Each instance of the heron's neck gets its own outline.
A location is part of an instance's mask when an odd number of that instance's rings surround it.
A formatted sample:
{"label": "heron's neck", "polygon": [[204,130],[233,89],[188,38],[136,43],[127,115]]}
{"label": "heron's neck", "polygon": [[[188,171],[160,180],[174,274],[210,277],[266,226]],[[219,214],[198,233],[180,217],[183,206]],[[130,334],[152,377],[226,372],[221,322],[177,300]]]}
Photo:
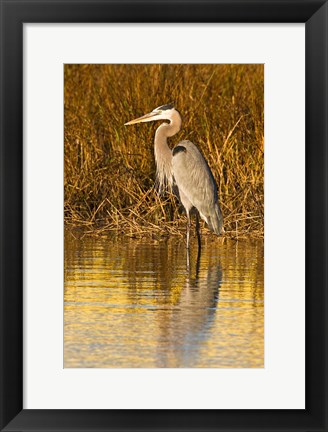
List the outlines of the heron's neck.
{"label": "heron's neck", "polygon": [[169,147],[167,142],[167,138],[173,136],[180,130],[181,126],[181,118],[178,112],[174,112],[170,121],[170,123],[164,123],[160,125],[156,131],[155,138],[154,148],[156,165],[157,169],[156,174],[160,192],[168,187],[171,189],[173,183],[172,162],[172,153]]}
{"label": "heron's neck", "polygon": [[158,128],[156,132],[156,135],[158,135],[162,137],[162,138],[166,138],[171,137],[178,133],[181,128],[181,119],[180,114],[176,111],[174,111],[171,116],[170,123],[162,123]]}

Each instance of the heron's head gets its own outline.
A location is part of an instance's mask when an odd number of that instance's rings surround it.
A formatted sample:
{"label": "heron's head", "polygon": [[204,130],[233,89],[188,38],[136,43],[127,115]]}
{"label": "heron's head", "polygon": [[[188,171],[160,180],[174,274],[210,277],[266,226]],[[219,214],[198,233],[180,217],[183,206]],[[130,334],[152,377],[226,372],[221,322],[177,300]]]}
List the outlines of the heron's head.
{"label": "heron's head", "polygon": [[151,112],[140,117],[125,123],[125,125],[130,125],[143,122],[147,122],[159,120],[169,120],[171,121],[174,115],[177,111],[172,103],[164,105],[163,105],[156,108],[152,111]]}

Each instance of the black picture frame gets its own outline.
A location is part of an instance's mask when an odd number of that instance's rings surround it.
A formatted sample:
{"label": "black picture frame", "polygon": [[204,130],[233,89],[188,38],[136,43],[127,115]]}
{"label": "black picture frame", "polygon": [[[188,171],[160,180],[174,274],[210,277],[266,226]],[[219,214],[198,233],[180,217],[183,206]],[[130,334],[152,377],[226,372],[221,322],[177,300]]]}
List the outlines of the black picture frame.
{"label": "black picture frame", "polygon": [[[1,217],[1,335],[0,375],[1,384],[0,427],[2,431],[124,431],[187,431],[253,431],[328,431],[327,410],[327,349],[328,345],[327,318],[327,273],[326,269],[327,249],[327,148],[328,6],[325,0],[206,0],[148,1],[70,0],[64,1],[0,0],[1,8]],[[47,23],[161,22],[198,23],[230,22],[235,23],[305,23],[306,27],[306,408],[302,410],[29,410],[23,409],[23,196],[23,23],[41,23]],[[287,218],[286,226],[281,228],[283,232],[292,229],[293,221]]]}

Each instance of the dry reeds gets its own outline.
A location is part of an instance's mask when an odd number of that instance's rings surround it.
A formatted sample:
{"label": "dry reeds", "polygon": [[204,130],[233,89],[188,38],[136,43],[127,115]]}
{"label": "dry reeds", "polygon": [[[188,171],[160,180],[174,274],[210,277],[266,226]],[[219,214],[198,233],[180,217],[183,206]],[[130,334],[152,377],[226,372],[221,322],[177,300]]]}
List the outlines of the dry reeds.
{"label": "dry reeds", "polygon": [[65,149],[65,225],[70,228],[83,227],[89,233],[99,233],[110,230],[132,235],[151,235],[179,234],[185,225],[185,218],[175,198],[168,194],[160,197],[154,188],[155,170],[153,143],[156,122],[125,128],[124,123],[148,112],[157,106],[174,101],[176,107],[182,115],[183,122],[182,129],[170,142],[172,146],[184,138],[196,143],[208,161],[217,182],[226,235],[235,236],[263,236],[264,212],[263,186],[264,166],[264,65],[165,65],[65,65],[65,129],[64,133]]}

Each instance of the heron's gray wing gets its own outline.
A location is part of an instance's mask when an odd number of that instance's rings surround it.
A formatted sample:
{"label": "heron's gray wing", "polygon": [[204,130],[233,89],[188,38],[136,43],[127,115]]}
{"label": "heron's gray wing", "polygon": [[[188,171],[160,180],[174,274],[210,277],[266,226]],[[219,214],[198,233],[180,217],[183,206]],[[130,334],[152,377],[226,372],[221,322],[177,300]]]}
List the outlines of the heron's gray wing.
{"label": "heron's gray wing", "polygon": [[172,161],[173,175],[180,191],[186,196],[193,206],[197,208],[201,216],[208,224],[211,229],[218,234],[221,232],[222,224],[222,218],[220,209],[218,205],[218,200],[217,187],[211,171],[205,159],[196,146],[191,141],[182,141],[172,150],[173,157]]}

